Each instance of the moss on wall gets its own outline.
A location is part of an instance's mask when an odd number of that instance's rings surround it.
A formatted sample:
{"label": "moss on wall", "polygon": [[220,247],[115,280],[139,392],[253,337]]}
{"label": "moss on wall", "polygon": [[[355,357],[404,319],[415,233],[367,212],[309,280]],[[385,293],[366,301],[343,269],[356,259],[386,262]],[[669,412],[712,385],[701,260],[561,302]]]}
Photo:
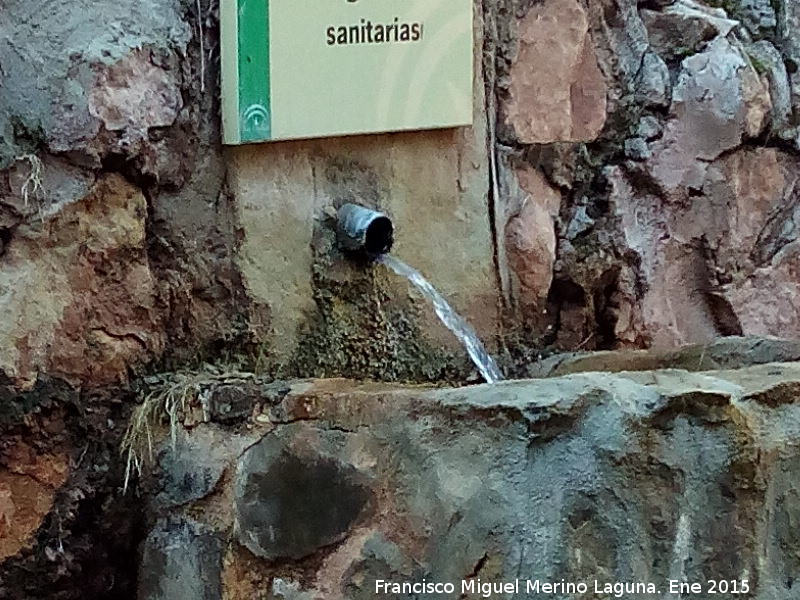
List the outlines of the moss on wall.
{"label": "moss on wall", "polygon": [[280,377],[326,377],[339,376],[387,381],[422,381],[462,382],[469,378],[471,367],[466,355],[433,347],[425,338],[416,321],[419,310],[429,310],[427,306],[416,306],[411,310],[397,302],[388,271],[364,258],[343,255],[336,246],[333,224],[327,221],[316,233],[314,244],[315,258],[313,268],[314,296],[316,311],[305,324],[297,350],[287,364],[268,366]]}

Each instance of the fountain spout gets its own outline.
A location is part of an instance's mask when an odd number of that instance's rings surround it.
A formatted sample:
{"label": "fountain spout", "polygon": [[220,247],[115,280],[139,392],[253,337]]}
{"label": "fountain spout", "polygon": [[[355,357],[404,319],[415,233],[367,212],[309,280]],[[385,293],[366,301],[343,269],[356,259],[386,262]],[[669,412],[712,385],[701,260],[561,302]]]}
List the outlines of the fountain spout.
{"label": "fountain spout", "polygon": [[393,242],[394,227],[391,220],[387,215],[352,203],[343,205],[337,212],[337,231],[340,245],[346,250],[363,252],[372,259],[390,252]]}

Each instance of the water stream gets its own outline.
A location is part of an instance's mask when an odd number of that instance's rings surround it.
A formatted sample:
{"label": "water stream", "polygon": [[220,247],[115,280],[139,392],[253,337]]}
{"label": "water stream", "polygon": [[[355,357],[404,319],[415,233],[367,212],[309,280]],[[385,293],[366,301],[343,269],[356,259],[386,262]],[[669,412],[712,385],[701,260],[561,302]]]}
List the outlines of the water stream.
{"label": "water stream", "polygon": [[474,330],[463,317],[456,313],[443,297],[418,271],[391,255],[385,254],[378,257],[377,261],[385,265],[397,274],[406,278],[419,290],[421,294],[431,302],[437,315],[445,326],[455,335],[464,346],[473,362],[487,383],[494,383],[504,378],[494,359],[488,353]]}

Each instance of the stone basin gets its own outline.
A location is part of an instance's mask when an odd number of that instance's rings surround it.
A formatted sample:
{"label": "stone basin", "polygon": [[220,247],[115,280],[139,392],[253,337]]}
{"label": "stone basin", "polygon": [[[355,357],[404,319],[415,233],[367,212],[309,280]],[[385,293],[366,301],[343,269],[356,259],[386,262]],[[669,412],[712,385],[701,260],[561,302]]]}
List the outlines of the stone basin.
{"label": "stone basin", "polygon": [[[521,580],[520,593],[495,593],[498,598],[600,598],[592,586],[618,582],[652,583],[657,591],[627,598],[670,598],[668,580],[701,583],[703,592],[692,598],[708,598],[708,580],[748,581],[750,599],[791,599],[800,565],[800,449],[800,363],[771,363],[737,369],[695,372],[673,369],[611,373],[589,372],[458,388],[441,388],[320,380],[273,384],[248,376],[211,379],[198,386],[203,419],[184,417],[174,449],[166,440],[157,465],[143,481],[151,526],[140,567],[140,599],[347,598],[479,598],[480,594],[462,594],[462,580],[503,583]],[[375,594],[377,582],[452,582],[454,594]],[[526,593],[526,581],[587,583],[586,594]]]}

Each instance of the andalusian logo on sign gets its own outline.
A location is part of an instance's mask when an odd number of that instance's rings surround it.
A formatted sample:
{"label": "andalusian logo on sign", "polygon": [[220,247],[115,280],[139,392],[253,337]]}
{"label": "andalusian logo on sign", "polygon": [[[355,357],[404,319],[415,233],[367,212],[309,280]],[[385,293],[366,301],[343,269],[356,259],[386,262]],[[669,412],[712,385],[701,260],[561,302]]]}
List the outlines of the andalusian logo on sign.
{"label": "andalusian logo on sign", "polygon": [[224,142],[228,144],[469,125],[472,121],[473,0],[221,0],[222,52],[222,102]]}

